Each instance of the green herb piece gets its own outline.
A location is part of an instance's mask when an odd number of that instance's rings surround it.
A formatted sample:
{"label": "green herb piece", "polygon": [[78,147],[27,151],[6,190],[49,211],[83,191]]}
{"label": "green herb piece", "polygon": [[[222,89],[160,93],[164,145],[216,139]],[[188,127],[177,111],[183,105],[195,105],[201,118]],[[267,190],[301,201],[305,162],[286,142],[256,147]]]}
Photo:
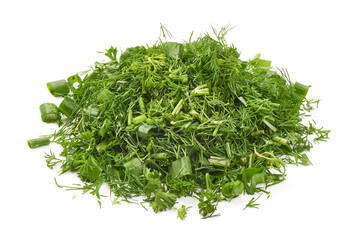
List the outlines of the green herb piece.
{"label": "green herb piece", "polygon": [[275,137],[274,135],[273,140],[283,145],[287,145],[288,141],[287,139],[276,136]]}
{"label": "green herb piece", "polygon": [[174,42],[167,42],[163,44],[165,48],[166,57],[167,56],[169,56],[175,58],[181,58],[183,54],[184,48],[184,46],[182,44]]}
{"label": "green herb piece", "polygon": [[113,96],[112,92],[107,89],[103,89],[99,94],[97,97],[98,102],[101,103],[106,103],[110,102],[113,97]]}
{"label": "green herb piece", "polygon": [[185,207],[187,206],[183,205],[179,208],[177,208],[177,218],[181,218],[179,219],[183,220],[187,217],[187,213],[190,207]]}
{"label": "green herb piece", "polygon": [[154,212],[159,212],[164,211],[170,208],[172,208],[175,203],[177,198],[175,194],[172,194],[168,192],[164,192],[161,190],[160,190],[156,192],[154,200],[150,205],[153,208]]}
{"label": "green herb piece", "polygon": [[257,60],[257,64],[259,67],[263,67],[267,68],[271,67],[271,61],[267,60],[259,59]]}
{"label": "green herb piece", "polygon": [[67,97],[65,97],[58,107],[58,111],[62,113],[68,117],[71,117],[75,112],[77,108],[77,106],[73,100]]}
{"label": "green herb piece", "polygon": [[31,139],[27,141],[29,147],[33,149],[34,148],[35,148],[48,145],[50,144],[50,137],[51,139],[52,135],[47,135],[45,136],[40,136],[40,137],[35,139]]}
{"label": "green herb piece", "polygon": [[222,157],[210,156],[210,159],[209,157],[208,161],[211,165],[223,167],[228,167],[230,163],[229,159],[223,158]]}
{"label": "green herb piece", "polygon": [[137,158],[134,158],[129,161],[125,163],[124,164],[125,169],[128,170],[129,173],[136,175],[142,175],[144,166],[142,162]]}
{"label": "green herb piece", "polygon": [[311,86],[307,86],[302,84],[298,82],[295,82],[293,86],[293,90],[298,97],[300,97],[301,100],[305,98],[307,94],[310,87]]}
{"label": "green herb piece", "polygon": [[141,124],[143,125],[139,126],[138,131],[138,135],[139,137],[147,139],[148,138],[152,135],[151,133],[151,129],[155,128],[155,126],[146,124]]}
{"label": "green herb piece", "polygon": [[180,178],[187,175],[191,175],[192,174],[191,161],[189,157],[187,155],[186,157],[182,157],[178,160],[174,161],[170,166],[169,171],[170,176],[171,174],[172,179],[176,178]]}
{"label": "green herb piece", "polygon": [[142,114],[143,115],[140,115],[134,118],[132,118],[132,123],[136,125],[137,125],[145,121],[146,121],[147,118],[146,115]]}
{"label": "green herb piece", "polygon": [[[318,126],[313,120],[307,121],[319,101],[307,98],[309,87],[291,80],[286,69],[273,68],[270,60],[263,60],[260,54],[249,60],[241,59],[240,53],[234,45],[228,45],[225,38],[230,28],[226,26],[211,33],[206,33],[182,43],[166,41],[171,35],[167,29],[161,25],[161,38],[153,45],[136,46],[125,49],[122,53],[112,46],[105,50],[106,61],[94,63],[89,70],[74,74],[64,80],[48,83],[49,90],[55,96],[65,97],[57,109],[54,104],[46,103],[39,108],[43,122],[58,122],[59,128],[53,135],[27,141],[31,148],[47,145],[51,142],[59,144],[63,149],[58,158],[51,152],[44,156],[49,169],[58,166],[61,174],[68,172],[76,172],[83,183],[65,188],[95,195],[100,200],[99,190],[103,184],[108,185],[115,202],[124,201],[130,202],[137,197],[144,197],[143,203],[148,203],[155,212],[171,210],[179,197],[193,197],[198,199],[198,209],[203,218],[218,216],[217,209],[219,203],[247,194],[268,193],[266,189],[285,180],[287,165],[291,164],[307,166],[311,164],[307,154],[316,142],[327,141],[330,131]],[[183,206],[177,209],[179,218],[184,218],[188,208]],[[245,207],[257,207],[255,197]]]}
{"label": "green herb piece", "polygon": [[232,182],[226,183],[222,188],[222,195],[226,198],[234,198],[238,196],[243,193],[244,188],[244,184],[240,181],[234,181]]}
{"label": "green herb piece", "polygon": [[258,131],[251,133],[252,138],[253,137],[256,137],[264,134],[264,130],[258,130]]}
{"label": "green herb piece", "polygon": [[93,182],[99,178],[102,172],[102,168],[101,168],[96,160],[93,156],[88,156],[90,157],[83,157],[81,160],[82,164],[80,166],[78,172],[79,170],[80,175],[84,177],[90,181]]}
{"label": "green herb piece", "polygon": [[56,97],[61,97],[66,96],[70,91],[70,87],[69,89],[68,82],[65,80],[59,80],[57,81],[49,82],[47,83],[47,87],[51,94]]}
{"label": "green herb piece", "polygon": [[60,119],[59,113],[56,105],[51,103],[44,103],[40,105],[40,109],[42,121],[46,123],[54,123],[59,121]]}
{"label": "green herb piece", "polygon": [[257,198],[253,197],[246,205],[246,206],[243,210],[247,209],[248,208],[257,208],[258,210],[258,206],[261,204],[254,203],[261,197],[262,194],[260,194]]}

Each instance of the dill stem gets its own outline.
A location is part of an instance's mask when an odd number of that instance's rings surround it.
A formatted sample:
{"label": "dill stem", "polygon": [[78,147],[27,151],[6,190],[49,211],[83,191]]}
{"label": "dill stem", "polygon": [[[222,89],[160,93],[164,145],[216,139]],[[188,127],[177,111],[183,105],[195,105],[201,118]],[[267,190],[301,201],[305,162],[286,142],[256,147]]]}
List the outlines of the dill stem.
{"label": "dill stem", "polygon": [[140,96],[138,100],[139,104],[140,110],[142,113],[146,113],[146,110],[142,96],[141,98]]}

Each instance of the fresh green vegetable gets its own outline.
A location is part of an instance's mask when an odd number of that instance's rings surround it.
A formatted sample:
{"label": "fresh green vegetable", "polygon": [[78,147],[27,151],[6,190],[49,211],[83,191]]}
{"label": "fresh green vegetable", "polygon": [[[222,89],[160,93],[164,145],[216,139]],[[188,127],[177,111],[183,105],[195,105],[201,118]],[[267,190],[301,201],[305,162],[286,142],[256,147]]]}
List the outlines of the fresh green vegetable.
{"label": "fresh green vegetable", "polygon": [[61,102],[59,106],[58,111],[62,113],[68,117],[70,117],[75,113],[77,106],[76,104],[71,98],[65,97],[62,102]]}
{"label": "fresh green vegetable", "polygon": [[179,208],[177,208],[177,217],[181,219],[182,220],[183,220],[187,217],[187,213],[190,207],[185,207],[187,206],[183,205]]}
{"label": "fresh green vegetable", "polygon": [[[286,70],[276,70],[271,67],[271,61],[261,59],[259,54],[247,61],[239,59],[240,55],[236,48],[227,44],[225,38],[229,27],[225,27],[218,31],[214,30],[214,37],[207,33],[197,39],[182,43],[166,42],[161,37],[154,46],[138,46],[126,49],[119,57],[117,48],[111,47],[104,54],[111,60],[102,63],[96,62],[91,70],[71,76],[65,81],[48,83],[49,91],[56,96],[65,96],[58,108],[50,104],[44,104],[41,111],[44,122],[59,122],[60,127],[52,136],[54,142],[62,146],[63,150],[58,159],[52,152],[46,155],[47,165],[51,168],[57,165],[61,168],[61,173],[76,172],[84,183],[82,187],[70,187],[92,193],[100,198],[99,190],[103,183],[107,183],[113,195],[126,200],[139,196],[146,196],[145,202],[156,212],[174,208],[178,198],[192,196],[199,200],[199,213],[204,217],[215,217],[218,203],[246,194],[269,193],[266,188],[285,180],[286,164],[305,165],[311,164],[306,154],[313,146],[312,142],[324,141],[328,138],[329,131],[316,127],[313,120],[304,120],[319,101],[306,98],[309,86],[291,81]],[[49,137],[28,141],[31,148],[49,144]],[[177,208],[179,218],[184,220],[188,207]],[[258,207],[254,202],[259,198],[254,197],[246,207]],[[161,25],[161,31],[164,36],[169,36],[168,31]],[[64,115],[61,120],[57,110]]]}
{"label": "fresh green vegetable", "polygon": [[56,81],[50,82],[47,83],[47,87],[51,94],[56,97],[66,96],[70,91],[70,89],[66,80],[60,80]]}
{"label": "fresh green vegetable", "polygon": [[44,103],[40,105],[40,107],[41,117],[43,122],[50,123],[58,122],[60,120],[60,116],[56,105],[51,103]]}
{"label": "fresh green vegetable", "polygon": [[50,144],[50,141],[51,135],[47,135],[45,136],[41,136],[35,139],[31,139],[26,142],[28,142],[28,146],[33,149],[34,148],[35,148],[48,145]]}

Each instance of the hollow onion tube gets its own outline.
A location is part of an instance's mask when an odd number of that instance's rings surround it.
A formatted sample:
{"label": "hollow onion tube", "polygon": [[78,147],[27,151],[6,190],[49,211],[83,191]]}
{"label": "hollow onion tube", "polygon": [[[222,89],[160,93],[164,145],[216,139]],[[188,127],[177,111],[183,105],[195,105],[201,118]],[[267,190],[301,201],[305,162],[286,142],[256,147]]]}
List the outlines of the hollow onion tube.
{"label": "hollow onion tube", "polygon": [[59,106],[58,111],[62,113],[68,117],[69,117],[74,113],[77,108],[77,106],[75,102],[71,99],[67,97],[65,97],[62,102],[61,102]]}
{"label": "hollow onion tube", "polygon": [[305,85],[298,82],[295,82],[293,86],[293,90],[297,96],[301,98],[302,99],[304,99],[306,96],[310,87],[310,86]]}
{"label": "hollow onion tube", "polygon": [[110,102],[113,96],[112,97],[112,92],[107,89],[103,89],[99,94],[97,97],[98,102],[103,103],[105,103]]}
{"label": "hollow onion tube", "polygon": [[60,121],[60,116],[56,105],[52,103],[44,103],[40,105],[40,109],[42,121],[46,123],[53,123],[58,121],[59,119]]}
{"label": "hollow onion tube", "polygon": [[27,141],[28,144],[31,149],[47,145],[51,144],[50,143],[50,139],[52,135],[46,135],[44,136],[40,136],[40,137],[35,139],[31,139]]}
{"label": "hollow onion tube", "polygon": [[172,162],[169,168],[169,171],[172,179],[179,178],[184,177],[182,176],[190,175],[192,174],[191,161],[189,157],[187,156],[185,157],[183,157],[177,160]]}
{"label": "hollow onion tube", "polygon": [[59,80],[57,81],[49,82],[47,83],[47,87],[51,94],[56,97],[66,96],[68,94],[70,90],[68,84],[66,80]]}
{"label": "hollow onion tube", "polygon": [[147,118],[146,115],[142,114],[143,115],[140,115],[134,118],[132,118],[132,123],[136,125],[141,123],[145,121],[146,121]]}

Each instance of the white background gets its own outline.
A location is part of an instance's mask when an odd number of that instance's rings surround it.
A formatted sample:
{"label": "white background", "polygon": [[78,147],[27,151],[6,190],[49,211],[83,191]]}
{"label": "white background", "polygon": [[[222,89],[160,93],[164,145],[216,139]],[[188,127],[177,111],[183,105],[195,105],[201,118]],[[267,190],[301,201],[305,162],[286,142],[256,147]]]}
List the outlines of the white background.
{"label": "white background", "polygon": [[[193,0],[171,1],[66,1],[19,1],[14,0],[0,2],[0,115],[0,171],[0,239],[165,239],[359,239],[358,229],[359,203],[358,192],[358,113],[359,66],[358,7],[354,1],[343,0],[337,1],[197,1]],[[111,205],[110,199],[104,199],[102,210],[98,206],[95,197],[58,188],[53,183],[58,170],[51,170],[46,167],[43,151],[49,151],[49,147],[31,150],[27,147],[26,140],[44,134],[52,133],[57,126],[42,124],[38,107],[43,102],[60,102],[50,95],[46,88],[46,82],[66,78],[105,58],[97,53],[113,45],[123,50],[130,46],[154,44],[159,35],[160,22],[170,30],[175,41],[187,40],[194,29],[195,36],[210,30],[212,24],[216,29],[229,23],[235,27],[226,38],[242,51],[241,59],[247,60],[260,52],[264,59],[272,60],[272,65],[287,68],[292,80],[311,85],[309,97],[323,99],[314,114],[317,123],[332,131],[328,142],[315,146],[309,155],[314,165],[309,167],[289,167],[287,181],[271,189],[271,198],[259,198],[260,208],[243,210],[250,197],[245,196],[219,206],[220,217],[201,220],[196,207],[191,208],[187,219],[183,222],[177,219],[174,211],[156,214],[134,204]],[[76,177],[70,174],[58,178],[59,183],[66,184],[77,182]],[[180,203],[196,203],[186,199]]]}

